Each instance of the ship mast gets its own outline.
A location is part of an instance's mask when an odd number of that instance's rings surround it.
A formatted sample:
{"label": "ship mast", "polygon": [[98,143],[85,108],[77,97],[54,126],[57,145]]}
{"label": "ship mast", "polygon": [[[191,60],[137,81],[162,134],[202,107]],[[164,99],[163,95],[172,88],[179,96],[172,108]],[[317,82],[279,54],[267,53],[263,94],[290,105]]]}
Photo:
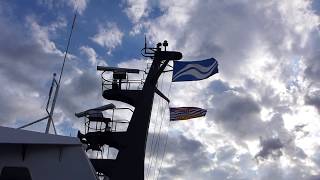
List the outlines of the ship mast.
{"label": "ship mast", "polygon": [[154,54],[154,59],[142,90],[141,95],[140,101],[136,105],[129,126],[127,130],[127,147],[118,153],[117,162],[117,167],[114,172],[115,174],[115,179],[144,179],[144,166],[145,150],[149,126],[153,102],[155,93],[160,92],[156,87],[158,79],[170,60],[177,60],[182,58],[182,54],[178,52],[166,51],[161,51],[161,43],[158,43],[156,50]]}
{"label": "ship mast", "polygon": [[[156,48],[148,48],[145,46],[143,55],[152,59],[152,63],[142,89],[138,90],[123,88],[124,83],[129,83],[127,77],[127,73],[139,73],[139,70],[135,69],[130,69],[98,66],[97,69],[104,72],[113,72],[113,79],[108,82],[103,82],[103,88],[108,84],[111,87],[103,89],[103,95],[103,97],[109,100],[115,100],[124,102],[135,107],[126,132],[120,132],[100,131],[83,134],[79,132],[78,135],[81,141],[89,145],[88,147],[92,149],[99,147],[102,145],[106,144],[119,150],[116,159],[90,159],[97,172],[103,173],[112,180],[122,180],[126,179],[143,180],[144,176],[145,152],[153,102],[155,93],[169,102],[169,99],[159,90],[157,88],[158,79],[164,71],[170,60],[178,60],[182,58],[182,54],[180,52],[172,51],[167,51],[166,48],[168,45],[167,40],[163,43],[158,43]],[[95,111],[100,109],[92,109],[86,112]],[[78,117],[85,116],[85,112],[82,116],[76,115]],[[164,50],[160,49],[163,44]]]}

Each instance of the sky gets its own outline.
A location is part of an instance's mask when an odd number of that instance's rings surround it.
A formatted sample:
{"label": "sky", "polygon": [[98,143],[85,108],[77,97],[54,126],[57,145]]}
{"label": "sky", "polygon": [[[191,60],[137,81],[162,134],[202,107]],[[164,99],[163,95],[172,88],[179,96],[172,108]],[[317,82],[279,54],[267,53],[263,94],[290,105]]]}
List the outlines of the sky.
{"label": "sky", "polygon": [[[2,87],[0,93],[0,126],[16,127],[45,116],[45,108],[53,72],[58,73],[61,66],[74,13],[78,14],[66,64],[54,119],[59,134],[75,136],[78,129],[83,128],[83,120],[75,118],[74,113],[112,102],[101,98],[101,74],[95,70],[97,65],[127,67],[145,69],[150,62],[140,54],[145,34],[150,47],[167,39],[169,43],[168,49],[182,52],[184,60],[199,60],[213,57],[219,61],[219,73],[205,80],[195,82],[171,83],[170,79],[172,75],[168,73],[163,74],[158,85],[171,100],[169,105],[156,95],[149,134],[145,164],[146,179],[175,180],[203,179],[260,180],[272,179],[277,180],[320,180],[320,54],[319,45],[320,35],[319,26],[320,0],[230,0],[226,1],[216,0],[119,0],[37,0],[33,1],[21,0],[2,0],[0,4],[0,83]],[[208,109],[206,117],[180,122],[168,122],[168,106],[194,106]],[[33,130],[44,131],[45,121],[29,128]],[[119,107],[126,107],[123,103],[113,102]],[[127,112],[119,115],[129,118]]]}

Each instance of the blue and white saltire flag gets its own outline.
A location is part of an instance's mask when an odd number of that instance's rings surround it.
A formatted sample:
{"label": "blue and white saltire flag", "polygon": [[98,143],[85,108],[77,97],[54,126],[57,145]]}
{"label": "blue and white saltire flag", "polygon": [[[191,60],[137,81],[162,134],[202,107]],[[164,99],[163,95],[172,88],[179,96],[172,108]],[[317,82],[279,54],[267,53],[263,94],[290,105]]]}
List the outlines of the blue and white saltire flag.
{"label": "blue and white saltire flag", "polygon": [[205,116],[207,111],[207,110],[196,107],[178,107],[176,108],[170,108],[170,121],[186,120],[189,119]]}
{"label": "blue and white saltire flag", "polygon": [[173,70],[172,82],[185,81],[193,81],[205,79],[213,75],[214,74],[218,73],[218,63],[214,58],[198,61],[174,61]]}

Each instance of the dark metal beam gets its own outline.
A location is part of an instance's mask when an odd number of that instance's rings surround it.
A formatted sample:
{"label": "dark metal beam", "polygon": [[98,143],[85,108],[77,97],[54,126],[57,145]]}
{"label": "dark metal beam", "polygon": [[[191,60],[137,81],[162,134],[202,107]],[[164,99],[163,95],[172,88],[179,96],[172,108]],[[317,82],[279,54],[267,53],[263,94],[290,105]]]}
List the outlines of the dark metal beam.
{"label": "dark metal beam", "polygon": [[134,73],[138,74],[140,71],[139,69],[135,69],[123,68],[113,67],[97,66],[97,70],[100,71],[110,71],[115,72],[113,71],[121,72]]}
{"label": "dark metal beam", "polygon": [[155,91],[158,95],[164,99],[169,103],[170,101],[170,99],[165,96],[160,90],[156,88],[156,91]]}
{"label": "dark metal beam", "polygon": [[84,111],[83,112],[75,113],[75,116],[79,118],[84,116],[88,115],[90,111],[104,111],[109,109],[113,109],[116,108],[114,104],[111,103],[109,104],[95,108]]}

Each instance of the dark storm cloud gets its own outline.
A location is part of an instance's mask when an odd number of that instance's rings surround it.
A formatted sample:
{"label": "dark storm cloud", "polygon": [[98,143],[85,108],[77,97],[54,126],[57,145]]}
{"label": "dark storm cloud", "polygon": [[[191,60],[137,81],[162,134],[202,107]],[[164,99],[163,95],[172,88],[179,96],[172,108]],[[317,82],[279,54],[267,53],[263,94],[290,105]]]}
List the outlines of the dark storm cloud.
{"label": "dark storm cloud", "polygon": [[313,31],[308,40],[308,43],[305,49],[307,53],[305,62],[306,66],[304,73],[306,79],[310,81],[308,87],[307,92],[304,99],[305,100],[305,104],[310,105],[312,105],[319,110],[317,111],[319,112],[320,103],[319,98],[316,97],[319,96],[320,87],[319,82],[320,84],[319,76],[320,78],[320,60],[319,62],[320,56],[320,52],[318,47],[320,39],[319,30],[317,29]]}
{"label": "dark storm cloud", "polygon": [[305,51],[307,52],[306,59],[305,63],[306,67],[304,71],[305,78],[308,80],[308,88],[304,98],[306,106],[307,105],[311,105],[315,107],[318,111],[320,114],[320,101],[319,97],[320,93],[320,78],[319,80],[320,74],[320,57],[319,44],[320,38],[319,31],[320,30],[316,29],[311,34]]}
{"label": "dark storm cloud", "polygon": [[316,149],[316,153],[313,155],[312,160],[319,168],[320,166],[320,146],[317,146]]}
{"label": "dark storm cloud", "polygon": [[306,95],[304,99],[305,99],[305,102],[307,105],[311,105],[315,107],[318,111],[320,114],[320,90],[316,90],[318,91],[311,92],[310,94]]}
{"label": "dark storm cloud", "polygon": [[68,117],[72,119],[77,119],[74,117],[74,113],[82,111],[87,109],[98,107],[99,102],[103,100],[101,89],[100,78],[94,72],[90,71],[84,71],[80,74],[76,73],[75,74],[70,83],[66,84],[62,84],[61,95],[59,105],[60,109],[64,111],[68,116]]}
{"label": "dark storm cloud", "polygon": [[[258,91],[262,94],[261,99],[256,100],[252,97],[241,87],[232,87],[227,83],[220,80],[216,80],[211,82],[210,88],[206,93],[206,97],[213,93],[213,97],[210,102],[211,109],[208,110],[207,119],[212,120],[220,127],[222,132],[231,135],[238,144],[246,146],[244,142],[248,140],[256,140],[260,138],[261,151],[256,154],[257,159],[265,159],[272,157],[275,159],[283,154],[285,154],[292,158],[302,160],[307,157],[303,149],[296,146],[293,140],[296,138],[295,132],[288,131],[284,126],[284,121],[282,117],[283,113],[291,112],[289,107],[286,102],[282,102],[276,94],[273,94],[273,89],[263,89],[261,85],[254,81],[247,81],[247,87],[252,87],[252,91]],[[261,106],[273,108],[273,115],[266,121],[261,121]]]}
{"label": "dark storm cloud", "polygon": [[[313,53],[310,58],[308,58],[307,64],[307,68],[305,69],[305,73],[307,77],[308,77],[312,80],[317,82],[319,81],[320,73],[320,60],[319,62],[320,56],[320,52],[313,52]],[[318,39],[320,39],[319,37]]]}
{"label": "dark storm cloud", "polygon": [[[258,92],[261,94],[260,98],[253,98],[244,87],[239,86],[237,87],[232,87],[226,82],[220,80],[212,81],[208,89],[205,93],[205,97],[212,95],[213,96],[208,105],[212,108],[208,110],[207,119],[213,121],[226,132],[232,135],[240,140],[257,139],[261,136],[267,138],[276,134],[278,136],[287,140],[291,139],[292,137],[291,133],[285,129],[282,114],[285,113],[291,112],[289,105],[285,102],[280,101],[279,96],[273,91],[274,90],[252,80],[246,81],[245,85],[250,88],[250,92]],[[272,108],[273,115],[266,121],[262,121],[261,116],[261,108],[264,107]],[[266,87],[266,89],[262,88]]]}
{"label": "dark storm cloud", "polygon": [[259,159],[260,158],[264,159],[269,157],[276,158],[280,157],[282,155],[281,148],[283,148],[283,145],[279,138],[272,138],[270,139],[260,139],[260,145],[262,149],[259,151],[255,157]]}
{"label": "dark storm cloud", "polygon": [[162,168],[161,173],[160,179],[166,180],[182,176],[188,172],[189,178],[196,177],[202,175],[206,174],[206,170],[203,168],[210,166],[210,163],[214,156],[205,150],[204,145],[197,140],[190,138],[188,138],[183,135],[177,135],[175,136],[171,136],[168,138],[167,151],[165,161],[168,162],[174,163],[174,166],[164,167]]}
{"label": "dark storm cloud", "polygon": [[[176,179],[180,178],[183,179],[228,179],[249,180],[252,176],[252,172],[248,169],[252,168],[253,164],[252,157],[248,154],[237,154],[236,148],[231,145],[223,145],[217,148],[214,153],[209,152],[206,148],[206,146],[196,139],[180,134],[171,135],[169,134],[166,157],[165,156],[163,166],[159,177],[163,180]],[[234,159],[240,160],[235,162]]]}
{"label": "dark storm cloud", "polygon": [[186,166],[181,166],[186,163],[188,168],[192,169],[195,168],[200,169],[209,165],[211,160],[206,157],[207,156],[202,157],[202,156],[206,150],[203,144],[197,140],[185,137],[184,135],[179,135],[176,137],[170,138],[168,142],[167,152],[170,156],[170,154],[174,155],[178,155],[181,157],[176,159],[180,162],[180,165],[177,166],[184,167]]}
{"label": "dark storm cloud", "polygon": [[[250,170],[254,165],[253,157],[249,154],[238,154],[236,148],[231,145],[223,145],[217,148],[215,152],[211,153],[206,150],[204,145],[199,142],[194,142],[198,140],[189,139],[182,136],[177,136],[173,137],[170,137],[171,141],[168,141],[168,145],[172,146],[166,156],[165,161],[164,159],[165,164],[171,164],[162,168],[161,175],[161,179],[165,180],[182,178],[180,179],[227,179],[248,180],[254,178],[254,173]],[[190,144],[187,146],[194,146],[199,148],[191,148],[195,150],[188,150],[184,153],[184,147],[186,147],[186,144]],[[178,143],[183,141],[185,143]]]}
{"label": "dark storm cloud", "polygon": [[[263,133],[264,125],[260,118],[260,112],[261,108],[259,104],[251,97],[238,91],[232,90],[230,87],[229,89],[224,85],[223,85],[216,80],[213,84],[213,92],[218,92],[220,93],[213,93],[214,96],[211,102],[213,107],[212,109],[208,110],[209,114],[208,119],[215,121],[217,124],[232,134],[239,138],[250,138],[259,136],[262,131]],[[221,90],[225,90],[222,93]]]}

